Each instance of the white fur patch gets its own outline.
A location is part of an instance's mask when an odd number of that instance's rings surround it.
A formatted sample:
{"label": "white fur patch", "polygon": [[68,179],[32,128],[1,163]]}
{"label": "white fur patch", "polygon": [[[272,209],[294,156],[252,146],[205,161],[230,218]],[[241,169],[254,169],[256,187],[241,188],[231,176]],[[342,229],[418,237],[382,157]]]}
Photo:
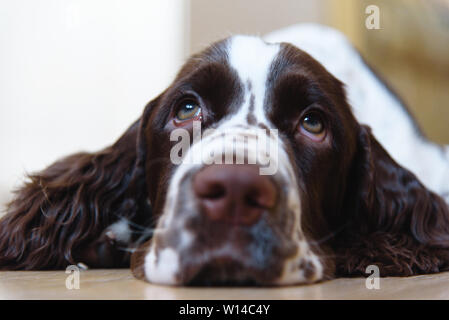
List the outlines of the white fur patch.
{"label": "white fur patch", "polygon": [[113,237],[120,242],[127,243],[129,243],[131,239],[132,232],[126,219],[121,219],[108,227],[108,231],[106,232],[111,232]]}
{"label": "white fur patch", "polygon": [[179,256],[177,252],[172,248],[165,248],[161,250],[157,254],[152,245],[149,253],[146,255],[145,259],[144,268],[147,279],[151,282],[160,284],[173,285],[177,284],[176,281],[176,275],[179,270]]}
{"label": "white fur patch", "polygon": [[[285,285],[301,283],[311,283],[322,279],[323,275],[323,267],[319,259],[316,255],[300,255],[298,254],[295,258],[288,261],[284,264],[284,270],[282,275],[276,284],[281,285]],[[306,275],[306,271],[300,268],[302,261],[308,261],[311,265],[313,269],[313,275],[308,279]]]}

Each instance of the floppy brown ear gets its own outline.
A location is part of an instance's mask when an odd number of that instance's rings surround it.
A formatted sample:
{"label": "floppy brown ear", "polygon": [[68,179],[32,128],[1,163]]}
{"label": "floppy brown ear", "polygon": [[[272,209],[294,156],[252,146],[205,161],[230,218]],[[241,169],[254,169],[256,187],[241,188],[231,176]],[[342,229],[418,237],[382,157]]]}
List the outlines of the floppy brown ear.
{"label": "floppy brown ear", "polygon": [[[104,233],[106,228],[121,218],[125,218],[135,221],[144,221],[150,213],[150,208],[146,200],[146,190],[142,157],[144,143],[137,138],[143,126],[142,118],[134,123],[113,145],[95,153],[78,153],[56,162],[43,171],[28,176],[28,181],[17,191],[14,199],[8,206],[6,215],[0,219],[0,270],[58,269],[79,262],[95,267],[117,267],[129,265],[129,253],[109,243]],[[144,115],[149,112],[154,102],[150,102],[146,107]]]}
{"label": "floppy brown ear", "polygon": [[449,269],[449,211],[448,206],[443,199],[422,184],[415,175],[394,161],[374,137],[368,127],[362,125],[360,129],[358,154],[354,163],[352,180],[357,181],[347,193],[346,200],[346,211],[343,215],[346,222],[344,230],[340,235],[336,247],[339,275],[365,275],[367,265],[378,265],[381,276],[404,276],[416,274],[438,272]]}

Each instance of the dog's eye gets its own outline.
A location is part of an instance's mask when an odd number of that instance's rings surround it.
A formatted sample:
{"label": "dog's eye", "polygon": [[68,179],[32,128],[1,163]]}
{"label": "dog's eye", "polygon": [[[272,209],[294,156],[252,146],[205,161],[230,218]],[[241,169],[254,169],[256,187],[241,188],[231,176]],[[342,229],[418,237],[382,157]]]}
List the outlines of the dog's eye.
{"label": "dog's eye", "polygon": [[187,102],[183,102],[177,112],[176,116],[176,120],[179,122],[185,121],[200,117],[201,115],[201,109],[197,102],[191,101],[185,101]]}
{"label": "dog's eye", "polygon": [[323,132],[324,128],[324,126],[321,118],[319,115],[311,113],[311,114],[306,115],[303,119],[301,124],[304,129],[313,134],[319,134]]}
{"label": "dog's eye", "polygon": [[315,140],[321,140],[324,138],[325,134],[325,127],[324,122],[320,114],[313,112],[314,113],[309,113],[305,115],[302,119],[300,123],[300,131],[307,136]]}

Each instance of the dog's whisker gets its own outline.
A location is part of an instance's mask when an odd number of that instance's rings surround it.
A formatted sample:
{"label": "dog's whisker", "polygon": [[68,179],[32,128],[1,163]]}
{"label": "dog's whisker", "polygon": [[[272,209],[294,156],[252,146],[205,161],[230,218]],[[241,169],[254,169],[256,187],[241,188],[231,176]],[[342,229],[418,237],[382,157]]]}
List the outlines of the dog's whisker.
{"label": "dog's whisker", "polygon": [[117,251],[118,250],[126,252],[133,253],[137,251],[141,251],[140,249],[131,247],[117,247]]}
{"label": "dog's whisker", "polygon": [[148,228],[144,226],[136,223],[131,220],[127,217],[121,215],[117,213],[114,213],[118,218],[126,221],[129,225],[139,229],[145,229]]}
{"label": "dog's whisker", "polygon": [[338,235],[349,223],[345,223],[345,224],[341,226],[341,227],[325,236],[319,239],[315,240],[310,240],[307,242],[311,245],[316,245],[321,244],[334,237]]}
{"label": "dog's whisker", "polygon": [[131,230],[131,233],[136,234],[153,234],[155,229],[151,229],[149,228],[145,230]]}

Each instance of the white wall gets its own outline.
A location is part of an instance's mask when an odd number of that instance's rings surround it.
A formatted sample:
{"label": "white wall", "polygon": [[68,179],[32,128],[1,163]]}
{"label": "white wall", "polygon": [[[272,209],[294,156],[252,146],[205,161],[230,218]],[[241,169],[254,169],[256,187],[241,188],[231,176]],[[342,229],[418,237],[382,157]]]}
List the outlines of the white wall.
{"label": "white wall", "polygon": [[330,0],[283,0],[279,1],[273,0],[192,0],[190,12],[191,29],[190,44],[191,52],[195,52],[205,47],[213,42],[233,34],[243,33],[248,34],[262,35],[278,29],[302,22],[308,22],[329,23],[328,11],[330,6]]}
{"label": "white wall", "polygon": [[25,171],[40,170],[62,156],[81,150],[94,151],[112,143],[140,114],[145,104],[167,86],[183,61],[187,49],[188,2],[183,0],[120,1],[104,0],[0,0],[0,207],[11,197],[10,190],[21,181]]}

